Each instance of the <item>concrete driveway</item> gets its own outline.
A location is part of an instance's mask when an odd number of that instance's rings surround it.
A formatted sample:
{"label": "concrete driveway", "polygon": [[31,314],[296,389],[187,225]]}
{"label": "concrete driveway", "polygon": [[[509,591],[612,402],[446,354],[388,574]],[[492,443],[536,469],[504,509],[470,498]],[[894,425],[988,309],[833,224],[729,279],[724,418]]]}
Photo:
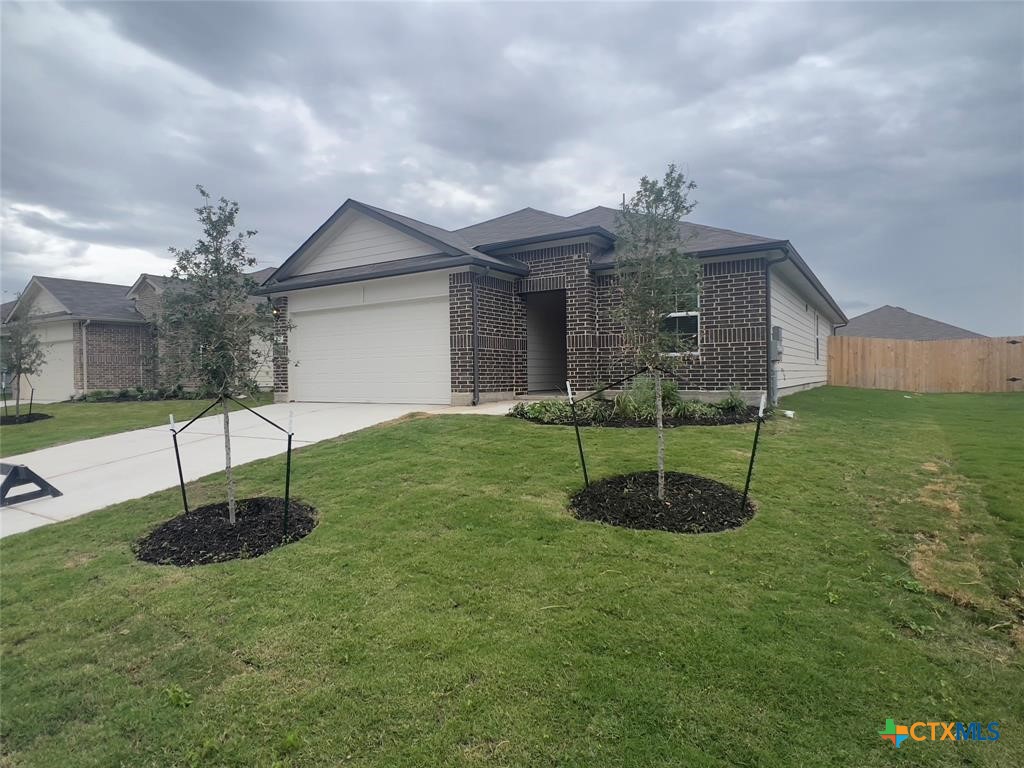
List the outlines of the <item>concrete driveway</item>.
{"label": "concrete driveway", "polygon": [[[68,444],[4,458],[5,463],[26,465],[62,492],[63,497],[45,497],[0,509],[0,537],[84,514],[117,503],[178,485],[172,442],[167,424]],[[264,406],[257,409],[265,417],[287,427],[289,412],[293,412],[294,448],[341,435],[416,412],[447,413],[501,413],[508,409],[508,404],[472,409],[401,404],[288,403]],[[222,416],[209,416],[199,420],[178,437],[186,482],[224,469]],[[242,410],[231,413],[233,465],[239,465],[285,452],[286,436],[247,411]],[[174,414],[180,428],[195,413]],[[32,491],[35,486],[24,486],[13,493]]]}

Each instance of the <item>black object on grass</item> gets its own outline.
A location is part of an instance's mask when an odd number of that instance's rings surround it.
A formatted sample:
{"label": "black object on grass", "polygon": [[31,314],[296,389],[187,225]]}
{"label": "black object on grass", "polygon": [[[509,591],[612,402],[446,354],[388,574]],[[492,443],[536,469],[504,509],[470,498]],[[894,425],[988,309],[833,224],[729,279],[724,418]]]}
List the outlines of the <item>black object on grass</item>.
{"label": "black object on grass", "polygon": [[298,500],[290,504],[292,521],[288,532],[281,531],[285,504],[280,497],[241,498],[237,502],[237,521],[235,525],[229,524],[226,501],[202,506],[161,523],[133,546],[139,560],[161,565],[175,565],[185,567],[257,557],[308,535],[317,526],[317,512],[310,506]]}
{"label": "black object on grass", "polygon": [[[0,471],[5,477],[0,488],[0,506],[7,506],[47,496],[59,497],[63,495],[61,492],[25,465],[13,465],[5,463],[0,463]],[[11,489],[26,485],[37,485],[37,490],[19,494],[15,496],[9,496]]]}
{"label": "black object on grass", "polygon": [[742,500],[740,508],[742,510],[746,505],[754,464],[761,426],[764,420],[764,410],[766,402],[766,395],[762,394],[756,423],[755,434],[745,484]]}
{"label": "black object on grass", "polygon": [[665,500],[658,499],[658,480],[656,470],[599,479],[576,494],[571,501],[570,510],[577,519],[643,530],[658,530],[677,533],[706,533],[723,531],[741,526],[754,516],[755,511],[752,503],[737,504],[741,497],[738,490],[709,478],[671,471],[665,473]]}

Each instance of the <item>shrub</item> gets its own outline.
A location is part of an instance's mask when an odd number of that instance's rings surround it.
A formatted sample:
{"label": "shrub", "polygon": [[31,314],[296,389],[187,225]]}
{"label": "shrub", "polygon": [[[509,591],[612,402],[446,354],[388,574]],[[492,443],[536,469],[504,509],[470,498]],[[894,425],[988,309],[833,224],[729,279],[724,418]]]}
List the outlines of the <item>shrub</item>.
{"label": "shrub", "polygon": [[[572,406],[565,400],[544,400],[544,401],[516,403],[509,411],[509,416],[536,421],[547,424],[573,425]],[[606,400],[593,398],[577,403],[577,418],[581,424],[603,424],[611,420],[614,414],[612,404]]]}
{"label": "shrub", "polygon": [[740,395],[736,389],[730,389],[728,396],[716,405],[723,412],[729,414],[738,414],[744,412],[748,407],[746,402]]}
{"label": "shrub", "polygon": [[714,405],[696,400],[690,400],[678,404],[672,411],[672,415],[677,418],[684,419],[689,419],[697,421],[715,421],[719,415],[720,410]]}
{"label": "shrub", "polygon": [[614,407],[612,402],[598,397],[594,397],[577,404],[577,411],[578,417],[581,422],[589,422],[596,425],[608,423],[614,416]]}
{"label": "shrub", "polygon": [[[614,412],[620,419],[654,423],[656,417],[655,383],[651,376],[638,376],[633,381],[632,387],[616,396],[614,403]],[[662,382],[664,410],[666,414],[672,413],[673,409],[680,403],[680,398],[677,384],[674,380],[663,378]]]}

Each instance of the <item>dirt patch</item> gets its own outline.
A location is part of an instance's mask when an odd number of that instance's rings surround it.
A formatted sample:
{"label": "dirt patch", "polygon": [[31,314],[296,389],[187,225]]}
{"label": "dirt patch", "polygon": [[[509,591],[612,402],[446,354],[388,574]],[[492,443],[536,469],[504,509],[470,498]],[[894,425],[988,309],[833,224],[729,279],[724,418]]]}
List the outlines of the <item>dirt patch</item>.
{"label": "dirt patch", "polygon": [[96,559],[96,555],[89,553],[79,553],[66,560],[63,566],[66,569],[72,569],[80,567],[89,563]]}
{"label": "dirt patch", "polygon": [[936,473],[940,472],[940,467],[936,463],[932,462],[927,462],[923,464],[922,463],[921,468],[929,472]]}
{"label": "dirt patch", "polygon": [[572,497],[570,511],[577,519],[605,523],[628,528],[685,533],[702,533],[717,532],[739,527],[752,518],[755,512],[755,505],[749,500],[741,507],[742,493],[710,478],[675,472],[666,472],[666,497],[664,501],[657,499],[657,472],[650,471],[606,478],[592,484]]}
{"label": "dirt patch", "polygon": [[226,502],[202,506],[165,522],[137,542],[135,549],[138,559],[150,563],[186,567],[238,559],[254,558],[308,535],[317,526],[316,510],[303,502],[291,500],[289,510],[288,533],[284,533],[284,500],[276,497],[259,497],[238,500],[236,510],[236,524],[229,524]]}
{"label": "dirt patch", "polygon": [[0,426],[11,426],[28,423],[53,418],[52,415],[40,412],[34,412],[30,414],[21,414],[20,416],[10,415],[0,415]]}

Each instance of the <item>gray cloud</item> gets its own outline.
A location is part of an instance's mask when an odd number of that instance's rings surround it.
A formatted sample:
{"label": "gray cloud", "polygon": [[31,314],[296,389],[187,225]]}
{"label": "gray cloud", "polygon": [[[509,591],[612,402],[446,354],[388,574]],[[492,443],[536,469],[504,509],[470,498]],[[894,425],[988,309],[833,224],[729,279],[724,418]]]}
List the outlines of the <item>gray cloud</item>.
{"label": "gray cloud", "polygon": [[33,272],[130,281],[138,271],[166,266],[166,247],[192,241],[195,182],[240,201],[245,225],[261,230],[253,251],[264,264],[278,264],[348,196],[454,228],[527,205],[563,213],[617,201],[644,174],[658,174],[668,161],[681,161],[701,186],[695,221],[792,240],[850,314],[888,302],[990,334],[1024,331],[1024,7],[1013,4],[513,4],[136,3],[2,6],[2,166],[4,299]]}

